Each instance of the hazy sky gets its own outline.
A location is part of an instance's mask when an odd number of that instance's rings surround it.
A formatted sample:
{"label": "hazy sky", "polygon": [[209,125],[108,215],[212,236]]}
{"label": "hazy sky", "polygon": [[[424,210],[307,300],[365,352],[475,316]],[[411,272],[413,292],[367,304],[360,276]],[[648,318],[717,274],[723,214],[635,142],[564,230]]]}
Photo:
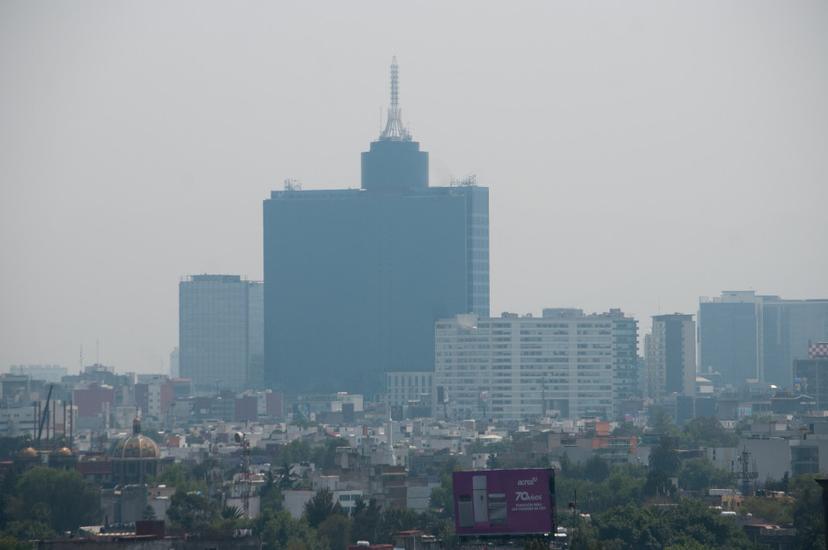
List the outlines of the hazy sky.
{"label": "hazy sky", "polygon": [[359,187],[360,154],[379,133],[379,109],[387,104],[387,66],[395,53],[400,63],[402,116],[430,158],[432,186],[473,172],[491,192],[492,311],[538,312],[544,306],[573,306],[592,311],[620,307],[642,320],[642,333],[657,312],[696,312],[698,297],[744,287],[795,298],[828,296],[828,1],[444,2],[16,1],[2,0],[0,12],[0,370],[16,363],[60,363],[76,371],[81,343],[90,363],[99,340],[101,360],[120,369],[147,372],[167,369],[169,352],[177,342],[177,286],[181,276],[210,271],[262,278],[262,201],[288,177],[299,179],[306,188]]}

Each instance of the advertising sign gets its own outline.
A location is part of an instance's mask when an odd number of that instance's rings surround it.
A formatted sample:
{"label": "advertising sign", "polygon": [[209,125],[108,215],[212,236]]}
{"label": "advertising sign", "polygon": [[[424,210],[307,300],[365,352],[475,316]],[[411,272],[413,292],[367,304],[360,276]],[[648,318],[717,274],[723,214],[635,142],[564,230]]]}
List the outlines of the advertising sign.
{"label": "advertising sign", "polygon": [[555,532],[554,469],[510,469],[501,470],[459,471],[453,473],[453,491],[456,534],[466,536],[497,535],[540,534]]}

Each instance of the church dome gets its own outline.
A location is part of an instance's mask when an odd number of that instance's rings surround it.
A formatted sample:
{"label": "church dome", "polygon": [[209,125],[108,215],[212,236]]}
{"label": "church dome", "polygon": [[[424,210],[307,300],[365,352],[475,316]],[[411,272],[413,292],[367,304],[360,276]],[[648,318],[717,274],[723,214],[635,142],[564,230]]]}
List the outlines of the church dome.
{"label": "church dome", "polygon": [[133,435],[124,437],[115,442],[110,452],[110,457],[114,459],[160,458],[160,451],[156,443],[150,438],[140,434],[140,422],[136,419],[133,423]]}
{"label": "church dome", "polygon": [[17,454],[21,458],[38,458],[38,453],[34,448],[30,446],[23,449]]}
{"label": "church dome", "polygon": [[55,452],[56,455],[66,457],[72,456],[72,452],[69,448],[64,446],[59,449]]}

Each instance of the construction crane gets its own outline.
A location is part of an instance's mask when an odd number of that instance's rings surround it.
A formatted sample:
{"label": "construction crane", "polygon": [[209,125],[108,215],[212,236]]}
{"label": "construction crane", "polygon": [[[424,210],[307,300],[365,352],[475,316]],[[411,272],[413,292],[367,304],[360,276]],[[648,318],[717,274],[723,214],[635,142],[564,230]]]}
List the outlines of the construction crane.
{"label": "construction crane", "polygon": [[38,448],[41,441],[44,424],[48,421],[49,416],[50,412],[50,407],[51,397],[54,385],[50,384],[47,396],[46,403],[42,413],[38,428],[37,439]]}

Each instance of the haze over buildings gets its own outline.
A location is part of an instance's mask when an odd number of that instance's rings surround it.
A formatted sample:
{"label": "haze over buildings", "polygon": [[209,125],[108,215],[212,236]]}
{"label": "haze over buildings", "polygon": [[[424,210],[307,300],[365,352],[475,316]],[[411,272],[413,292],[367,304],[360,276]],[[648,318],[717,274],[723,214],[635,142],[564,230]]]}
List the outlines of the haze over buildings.
{"label": "haze over buildings", "polygon": [[0,105],[0,364],[59,364],[77,372],[80,344],[90,351],[101,342],[101,361],[137,373],[166,370],[177,336],[177,280],[188,273],[239,273],[252,280],[263,278],[261,201],[286,178],[300,178],[305,190],[354,185],[360,181],[360,150],[380,131],[378,111],[387,101],[385,68],[394,53],[404,66],[406,118],[428,150],[430,183],[439,187],[473,172],[491,191],[492,311],[528,312],[549,304],[601,312],[614,305],[642,320],[656,313],[696,310],[698,298],[726,288],[753,288],[791,298],[828,296],[828,256],[825,249],[828,166],[828,56],[825,2],[698,2],[669,4],[640,1],[591,5],[547,2],[511,4],[450,3],[247,3],[242,7],[207,0],[156,4],[93,1],[60,5],[11,0],[0,3],[0,65],[5,73]]}

